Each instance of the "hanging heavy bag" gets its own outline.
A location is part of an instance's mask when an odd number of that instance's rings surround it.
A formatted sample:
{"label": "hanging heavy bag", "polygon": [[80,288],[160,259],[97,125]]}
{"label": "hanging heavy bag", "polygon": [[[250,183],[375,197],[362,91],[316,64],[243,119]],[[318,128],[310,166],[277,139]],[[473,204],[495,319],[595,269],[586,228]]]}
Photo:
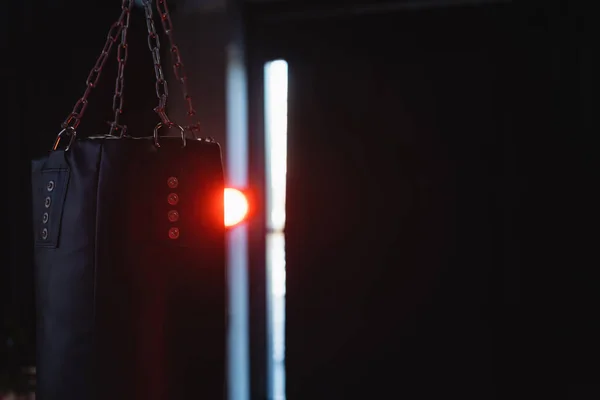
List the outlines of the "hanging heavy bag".
{"label": "hanging heavy bag", "polygon": [[[219,145],[210,139],[197,139],[197,126],[182,127],[171,122],[166,115],[167,88],[161,65],[159,46],[150,1],[144,3],[151,52],[154,59],[160,123],[145,137],[132,137],[119,122],[122,107],[123,79],[127,48],[127,37],[132,1],[123,0],[121,17],[111,28],[106,45],[87,81],[87,90],[65,122],[49,155],[32,163],[37,321],[37,400],[137,399],[149,400],[201,398],[213,400],[223,398],[225,385],[226,293],[223,208],[224,179]],[[115,118],[107,135],[78,137],[76,131],[111,48],[119,40],[117,57],[119,66],[114,101]],[[170,44],[176,76],[183,84],[190,115],[194,114],[187,92],[178,50],[172,41],[172,27],[166,2],[157,0],[157,7]],[[176,136],[164,135],[169,131],[177,132]]]}

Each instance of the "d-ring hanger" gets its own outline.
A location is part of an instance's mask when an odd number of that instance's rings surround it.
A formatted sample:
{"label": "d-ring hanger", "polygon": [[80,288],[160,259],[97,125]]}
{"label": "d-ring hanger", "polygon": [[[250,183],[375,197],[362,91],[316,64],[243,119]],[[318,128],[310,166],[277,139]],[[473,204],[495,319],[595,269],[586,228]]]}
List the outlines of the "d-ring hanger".
{"label": "d-ring hanger", "polygon": [[68,151],[74,142],[76,137],[76,130],[72,127],[68,126],[61,131],[60,132],[57,136],[54,143],[52,150],[52,151],[56,151],[64,135],[69,135],[70,137],[69,143],[65,149],[65,151]]}
{"label": "d-ring hanger", "polygon": [[160,122],[155,126],[154,131],[154,143],[157,148],[160,147],[158,131],[160,131],[158,130],[164,126],[165,126],[170,129],[171,128],[175,127],[180,130],[180,131],[183,147],[186,147],[186,141],[185,130],[182,126],[175,124],[166,125],[161,122]]}

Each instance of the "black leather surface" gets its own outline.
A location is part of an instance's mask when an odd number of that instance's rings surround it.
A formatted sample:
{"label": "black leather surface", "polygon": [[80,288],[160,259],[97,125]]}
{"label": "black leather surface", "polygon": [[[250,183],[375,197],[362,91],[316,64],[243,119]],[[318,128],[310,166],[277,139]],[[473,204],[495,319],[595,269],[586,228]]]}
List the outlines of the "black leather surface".
{"label": "black leather surface", "polygon": [[[162,138],[160,148],[155,147],[151,139],[114,139],[98,138],[78,141],[68,152],[57,151],[33,164],[33,199],[35,242],[38,354],[38,400],[135,399],[181,399],[202,394],[203,398],[214,399],[223,398],[225,382],[226,294],[223,213],[223,176],[220,149],[216,143],[188,140],[184,149],[180,138]],[[170,210],[179,211],[180,221],[170,222],[167,215]],[[171,206],[166,199],[173,192],[179,195],[179,203]],[[179,227],[180,236],[175,240],[169,237],[170,227]],[[168,177],[177,177],[178,188],[169,188]]]}

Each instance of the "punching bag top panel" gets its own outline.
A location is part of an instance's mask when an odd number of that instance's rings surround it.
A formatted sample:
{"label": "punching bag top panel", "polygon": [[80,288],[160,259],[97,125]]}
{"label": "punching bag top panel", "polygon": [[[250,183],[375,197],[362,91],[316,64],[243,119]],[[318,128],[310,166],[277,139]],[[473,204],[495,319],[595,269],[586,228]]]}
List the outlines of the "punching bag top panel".
{"label": "punching bag top panel", "polygon": [[217,156],[221,160],[221,149],[219,143],[211,138],[192,138],[186,137],[182,132],[182,136],[149,136],[137,137],[129,136],[99,135],[73,139],[66,149],[57,149],[53,151],[48,155],[33,161],[32,163],[34,171],[45,171],[70,168],[68,153],[72,146],[82,147],[95,147],[95,148],[108,146],[112,149],[116,145],[120,147],[123,146],[124,151],[128,148],[137,151],[152,153],[157,153],[163,147],[169,152],[179,148],[181,153],[187,148],[194,152],[195,156],[208,155],[212,157]]}

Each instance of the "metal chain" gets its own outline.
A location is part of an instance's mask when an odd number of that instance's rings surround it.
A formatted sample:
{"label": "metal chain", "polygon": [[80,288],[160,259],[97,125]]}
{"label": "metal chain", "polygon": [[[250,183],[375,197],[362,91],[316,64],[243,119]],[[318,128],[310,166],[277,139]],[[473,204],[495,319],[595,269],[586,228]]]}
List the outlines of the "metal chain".
{"label": "metal chain", "polygon": [[173,31],[173,26],[168,6],[166,0],[156,0],[158,12],[160,13],[161,20],[164,31],[169,41],[171,58],[175,77],[180,83],[184,100],[187,105],[187,114],[192,123],[184,128],[191,130],[194,135],[201,129],[198,123],[193,123],[192,117],[196,114],[196,112],[193,106],[192,99],[188,91],[187,82],[187,76],[185,72],[185,68],[178,47],[175,43]]}
{"label": "metal chain", "polygon": [[103,68],[111,51],[113,44],[116,42],[124,27],[124,22],[129,14],[132,0],[122,0],[122,11],[118,20],[111,25],[105,44],[94,66],[90,72],[86,80],[86,89],[83,95],[76,103],[72,111],[62,124],[63,131],[59,135],[55,144],[56,147],[61,136],[65,132],[73,134],[79,125],[88,105],[88,98],[93,88],[97,86]]}
{"label": "metal chain", "polygon": [[145,13],[148,33],[148,45],[153,59],[156,82],[155,81],[156,93],[159,103],[154,109],[161,120],[161,122],[167,126],[172,126],[173,124],[166,114],[166,108],[168,96],[168,85],[166,81],[162,67],[160,53],[160,41],[154,22],[151,0],[144,0],[143,5]]}
{"label": "metal chain", "polygon": [[113,109],[114,117],[113,121],[109,123],[110,125],[109,135],[112,135],[120,131],[120,135],[125,134],[127,127],[119,124],[119,118],[123,111],[124,74],[128,56],[128,50],[127,35],[130,22],[131,11],[134,1],[132,0],[123,0],[122,9],[126,14],[121,32],[121,42],[118,48],[117,53],[118,68],[112,105]]}
{"label": "metal chain", "polygon": [[[118,49],[117,58],[119,63],[113,99],[114,120],[110,124],[110,135],[120,129],[122,135],[127,127],[119,125],[119,118],[123,110],[124,73],[128,55],[127,32],[134,0],[122,0],[122,11],[117,21],[112,24],[104,46],[94,66],[86,79],[86,89],[68,116],[61,125],[63,129],[58,135],[53,148],[56,149],[61,138],[64,134],[71,135],[71,144],[88,105],[88,99],[92,91],[97,85],[106,62],[114,44],[121,36],[121,42]],[[167,117],[166,108],[168,97],[168,87],[162,67],[160,55],[160,42],[154,23],[151,0],[143,0],[148,32],[148,45],[153,58],[156,81],[156,93],[160,103],[154,110],[159,116],[163,125],[170,126],[176,125]],[[196,114],[187,87],[187,79],[178,46],[174,43],[173,26],[166,0],[156,0],[157,8],[160,14],[162,25],[169,41],[171,57],[176,78],[181,84],[184,100],[187,104],[187,115],[191,118]],[[192,131],[195,137],[200,128],[198,123],[193,123],[183,128]]]}

